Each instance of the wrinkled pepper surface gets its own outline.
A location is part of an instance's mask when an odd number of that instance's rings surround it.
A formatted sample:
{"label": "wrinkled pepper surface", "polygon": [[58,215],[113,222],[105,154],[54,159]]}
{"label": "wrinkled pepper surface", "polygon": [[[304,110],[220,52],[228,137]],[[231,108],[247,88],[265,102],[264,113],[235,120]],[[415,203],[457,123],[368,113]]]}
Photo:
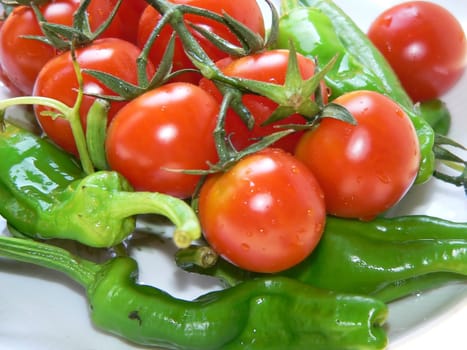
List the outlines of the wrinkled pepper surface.
{"label": "wrinkled pepper surface", "polygon": [[109,247],[118,244],[135,230],[135,215],[152,213],[167,216],[177,227],[174,234],[175,243],[180,246],[187,246],[191,241],[200,237],[200,227],[196,215],[188,204],[181,200],[163,194],[146,192],[134,192],[124,177],[114,171],[99,171],[85,176],[75,159],[42,137],[7,123],[4,130],[0,132],[0,213],[12,228],[30,237],[45,239],[52,238],[71,239],[93,247]]}
{"label": "wrinkled pepper surface", "polygon": [[[459,223],[428,216],[406,216],[391,218],[378,218],[368,222],[329,216],[320,242],[311,255],[298,265],[280,274],[313,286],[345,293],[368,295],[388,302],[449,283],[467,280],[467,223]],[[218,259],[217,264],[209,268],[203,268],[193,265],[181,266],[187,270],[219,277],[228,286],[260,275],[239,269],[222,259]]]}
{"label": "wrinkled pepper surface", "polygon": [[434,131],[411,100],[401,85],[395,73],[382,55],[350,17],[331,0],[282,0],[282,12],[279,24],[279,32],[276,47],[281,48],[289,48],[291,42],[299,54],[316,59],[318,67],[322,68],[334,58],[338,59],[325,77],[325,81],[330,91],[330,100],[347,92],[358,90],[370,90],[379,92],[389,96],[401,106],[410,117],[417,133],[422,157],[419,171],[416,182],[421,183],[429,179],[433,173],[434,167],[434,155],[433,151],[434,137]]}
{"label": "wrinkled pepper surface", "polygon": [[387,337],[382,325],[387,317],[387,308],[385,304],[370,297],[342,294],[315,288],[281,276],[254,279],[223,290],[210,292],[192,301],[178,299],[153,286],[137,284],[137,264],[131,257],[116,257],[101,265],[75,256],[61,248],[27,239],[0,236],[0,256],[51,268],[63,272],[83,286],[86,290],[90,306],[91,317],[95,325],[104,330],[118,335],[138,344],[170,349],[262,349],[369,350],[384,349],[387,343]]}

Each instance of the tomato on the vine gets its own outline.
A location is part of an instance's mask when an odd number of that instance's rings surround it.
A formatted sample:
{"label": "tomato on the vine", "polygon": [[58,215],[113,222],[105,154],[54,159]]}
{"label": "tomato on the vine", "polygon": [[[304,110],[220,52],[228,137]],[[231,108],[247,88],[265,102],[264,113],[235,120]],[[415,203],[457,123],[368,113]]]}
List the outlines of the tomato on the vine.
{"label": "tomato on the vine", "polygon": [[[137,84],[137,65],[136,60],[141,52],[137,46],[125,40],[114,38],[97,39],[91,44],[76,50],[76,59],[81,69],[91,69],[108,73],[130,83]],[[51,98],[61,101],[69,106],[73,106],[77,96],[78,83],[70,51],[52,58],[40,71],[35,84],[33,92],[34,96],[42,96]],[[61,118],[52,118],[42,113],[50,108],[38,105],[35,108],[36,118],[45,133],[58,145],[67,151],[77,155],[77,151],[69,122]],[[83,71],[83,90],[85,94],[117,95],[113,91],[95,78]],[[94,96],[84,95],[80,110],[81,122],[86,129],[86,117],[89,109],[95,100]],[[111,120],[117,111],[125,105],[126,101],[120,102],[112,101],[107,119]],[[154,73],[154,67],[150,63],[147,68],[147,74],[151,77]]]}
{"label": "tomato on the vine", "polygon": [[[240,150],[252,144],[260,138],[281,130],[277,127],[286,124],[305,124],[307,120],[298,114],[294,114],[280,121],[267,125],[262,125],[270,116],[278,106],[278,104],[263,96],[252,94],[244,94],[242,100],[255,119],[255,126],[250,130],[238,115],[230,108],[227,113],[225,128],[233,145]],[[284,85],[289,57],[289,50],[271,50],[231,60],[227,59],[221,60],[218,65],[225,75]],[[313,60],[297,53],[298,66],[303,79],[308,79],[314,75],[316,66]],[[293,152],[302,132],[300,131],[280,139],[273,145],[289,152]],[[221,101],[222,96],[212,81],[202,78],[199,85]]]}
{"label": "tomato on the vine", "polygon": [[137,40],[138,26],[140,18],[143,12],[148,5],[148,3],[144,0],[123,0],[118,10],[117,14],[122,20],[123,32],[122,38],[136,44]]}
{"label": "tomato on the vine", "polygon": [[181,198],[189,198],[193,193],[201,175],[187,174],[180,170],[199,170],[208,168],[209,163],[217,163],[218,157],[213,135],[220,106],[214,98],[197,86],[189,83],[179,82],[163,85],[144,94],[129,102],[115,117],[110,124],[106,141],[106,153],[110,167],[124,175],[135,189],[149,191],[166,193]]}
{"label": "tomato on the vine", "polygon": [[328,213],[337,216],[370,219],[395,205],[406,193],[413,183],[419,167],[420,153],[417,135],[410,119],[398,104],[384,95],[369,91],[356,91],[342,95],[333,101],[346,107],[356,120],[356,125],[332,118],[324,118],[316,128],[307,132],[300,141],[296,150],[296,157],[305,163],[315,175],[323,190]]}
{"label": "tomato on the vine", "polygon": [[[171,0],[172,3],[181,4],[202,8],[220,14],[226,13],[249,28],[251,30],[264,37],[264,22],[261,10],[256,0]],[[234,34],[224,25],[211,19],[191,14],[184,15],[185,21],[200,26],[232,43],[238,44],[238,41]],[[142,48],[151,34],[154,28],[161,18],[160,13],[155,10],[152,6],[148,6],[141,16],[138,31],[138,43]],[[173,31],[170,26],[165,26],[160,33],[150,51],[149,56],[155,66],[158,66],[161,61],[166,48]],[[218,48],[206,38],[193,29],[189,29],[191,33],[200,44],[210,58],[215,61],[228,56],[227,54]],[[173,70],[177,71],[181,69],[195,68],[190,60],[186,55],[181,41],[177,38],[175,44],[175,48],[173,64]],[[185,73],[178,80],[197,83],[202,76],[197,73]]]}
{"label": "tomato on the vine", "polygon": [[454,86],[464,72],[467,62],[467,43],[465,34],[461,25],[453,15],[445,8],[437,4],[425,1],[410,1],[392,7],[381,14],[374,20],[367,33],[370,39],[386,58],[393,68],[410,96],[415,102],[438,98]]}
{"label": "tomato on the vine", "polygon": [[322,190],[311,171],[291,154],[280,149],[268,148],[246,156],[225,172],[211,175],[201,188],[199,199],[199,218],[206,239],[216,252],[234,264],[251,271],[262,272],[278,272],[298,264],[312,252],[321,238],[325,223],[325,210]]}
{"label": "tomato on the vine", "polygon": [[[21,91],[25,94],[31,95],[36,77],[40,70],[48,61],[60,52],[54,47],[41,41],[25,37],[29,36],[44,36],[33,11],[29,6],[17,6],[5,21],[0,31],[0,63],[10,81]],[[53,0],[39,6],[40,11],[47,22],[69,26],[73,24],[73,16],[80,4],[80,0]],[[116,0],[98,0],[90,2],[87,11],[91,28],[93,31],[105,21],[116,4]],[[101,37],[121,37],[124,28],[120,18],[116,17],[111,25],[107,28]]]}

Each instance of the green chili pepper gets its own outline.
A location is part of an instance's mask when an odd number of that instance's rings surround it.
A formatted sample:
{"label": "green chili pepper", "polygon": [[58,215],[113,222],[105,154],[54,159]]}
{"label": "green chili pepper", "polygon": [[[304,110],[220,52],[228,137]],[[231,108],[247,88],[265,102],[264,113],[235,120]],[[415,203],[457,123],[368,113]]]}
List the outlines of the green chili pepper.
{"label": "green chili pepper", "polygon": [[291,42],[299,53],[317,60],[318,67],[322,68],[332,59],[337,56],[337,60],[325,77],[326,84],[330,90],[332,99],[345,93],[356,90],[370,90],[379,92],[389,96],[401,106],[410,117],[418,135],[422,158],[416,182],[421,183],[429,179],[434,172],[434,155],[433,151],[434,137],[434,131],[422,116],[420,111],[413,103],[401,85],[395,73],[382,55],[350,17],[346,14],[331,0],[299,0],[304,5],[299,5],[297,0],[282,0],[282,15],[279,22],[279,32],[276,45],[279,48],[289,48]]}
{"label": "green chili pepper", "polygon": [[429,216],[405,216],[393,218],[379,218],[369,222],[365,222],[335,218],[328,218],[326,231],[327,233],[319,244],[319,248],[302,264],[290,270],[287,274],[307,283],[324,288],[332,288],[337,291],[344,292],[360,293],[381,298],[385,301],[391,301],[407,295],[423,291],[423,289],[437,287],[440,282],[455,281],[467,275],[467,223],[457,223]]}
{"label": "green chili pepper", "polygon": [[0,213],[13,228],[31,237],[72,239],[93,247],[108,247],[119,243],[134,231],[135,225],[134,215],[152,213],[165,215],[177,226],[173,237],[177,246],[188,246],[191,241],[200,237],[199,221],[190,206],[183,201],[160,193],[140,192],[133,192],[127,181],[118,173],[111,171],[99,171],[86,176],[76,161],[69,155],[55,146],[47,140],[10,124],[6,124],[4,132],[0,132]]}
{"label": "green chili pepper", "polygon": [[100,265],[75,256],[59,247],[24,239],[9,237],[0,237],[0,255],[57,270],[67,274],[86,289],[93,322],[97,327],[125,338],[135,343],[172,349],[306,349],[339,350],[352,349],[367,350],[384,349],[387,342],[386,334],[382,327],[387,315],[387,308],[384,303],[369,297],[341,294],[330,291],[318,289],[284,277],[275,277],[251,280],[229,289],[208,293],[192,301],[178,299],[152,286],[137,284],[137,264],[131,257],[118,257]]}
{"label": "green chili pepper", "polygon": [[[378,218],[368,222],[334,217],[328,217],[324,233],[318,245],[310,256],[298,265],[280,274],[319,288],[329,289],[344,293],[352,293],[372,296],[388,302],[451,282],[467,280],[467,223],[459,223],[428,216],[404,216],[392,218]],[[227,285],[233,285],[260,275],[239,269],[222,259],[218,259],[216,265],[206,268],[190,265],[184,256],[183,268],[190,271],[219,277]]]}

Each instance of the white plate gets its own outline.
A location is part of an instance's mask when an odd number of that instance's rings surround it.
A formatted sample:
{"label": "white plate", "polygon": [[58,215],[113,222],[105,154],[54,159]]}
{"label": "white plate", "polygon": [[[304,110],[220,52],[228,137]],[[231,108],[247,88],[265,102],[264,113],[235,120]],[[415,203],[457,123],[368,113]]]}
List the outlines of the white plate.
{"label": "white plate", "polygon": [[[0,350],[60,350],[64,348],[71,350],[129,350],[141,348],[95,329],[90,322],[85,296],[82,289],[61,274],[24,264],[2,260],[0,271]],[[443,347],[451,350],[466,349],[465,325],[467,320],[467,286],[459,285],[444,288],[400,301],[390,305],[389,328],[390,350],[438,349]],[[137,251],[135,255],[141,266],[140,281],[158,286],[178,297],[190,299],[206,291],[218,288],[216,281],[210,278],[190,275],[174,268],[170,244],[155,243],[151,246]],[[433,180],[426,184],[416,187],[398,207],[397,212],[402,214],[417,213],[433,215],[452,220],[467,221],[467,201],[462,190]],[[467,74],[455,89],[444,97],[454,117],[452,133],[453,138],[467,145],[467,116],[465,112],[467,108]],[[360,0],[356,1],[336,0],[356,21],[365,30],[373,18],[384,9],[402,1],[392,0]],[[467,6],[461,1],[455,0],[434,1],[453,11],[467,30]],[[4,222],[0,219],[0,232],[4,230]]]}

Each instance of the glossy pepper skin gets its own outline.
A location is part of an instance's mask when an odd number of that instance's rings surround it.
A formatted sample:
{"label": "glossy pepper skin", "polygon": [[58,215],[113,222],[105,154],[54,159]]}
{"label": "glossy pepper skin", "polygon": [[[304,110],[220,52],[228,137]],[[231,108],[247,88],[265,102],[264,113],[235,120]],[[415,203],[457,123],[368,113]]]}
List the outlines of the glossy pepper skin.
{"label": "glossy pepper skin", "polygon": [[387,317],[387,308],[384,303],[369,297],[337,293],[308,286],[292,279],[278,276],[249,280],[234,287],[205,294],[192,301],[178,299],[152,286],[137,284],[137,263],[130,257],[116,257],[103,264],[97,264],[75,256],[62,248],[25,239],[10,237],[0,237],[0,256],[34,264],[61,271],[82,285],[87,292],[92,320],[97,327],[143,345],[171,349],[243,349],[259,349],[369,350],[384,349],[387,343],[386,331],[381,326]]}
{"label": "glossy pepper skin", "polygon": [[328,217],[326,234],[320,243],[318,249],[303,263],[288,271],[287,275],[312,285],[349,293],[359,293],[376,297],[388,302],[430,288],[436,287],[441,283],[467,278],[467,223],[459,223],[428,216],[404,216],[392,218],[378,218],[369,222]]}
{"label": "glossy pepper skin", "polygon": [[[329,216],[320,243],[309,257],[299,264],[281,274],[313,286],[332,290],[343,293],[350,293],[368,295],[388,302],[451,282],[465,281],[467,277],[467,223],[454,222],[429,216],[406,216],[390,218],[377,218],[371,221],[362,221]],[[188,265],[186,269],[194,272],[216,276],[230,286],[259,275],[239,269],[224,260],[218,260],[217,265],[206,269]]]}
{"label": "glossy pepper skin", "polygon": [[279,23],[279,32],[276,44],[277,48],[288,48],[292,42],[297,52],[317,60],[318,67],[322,68],[336,56],[337,60],[325,77],[325,81],[331,93],[330,100],[347,92],[358,90],[370,90],[379,92],[389,96],[402,107],[409,116],[417,132],[422,157],[416,183],[426,182],[434,172],[434,155],[433,151],[434,137],[434,131],[421,114],[420,110],[412,102],[400,83],[394,72],[385,59],[348,15],[343,11],[331,0],[282,0],[282,13]]}
{"label": "glossy pepper skin", "polygon": [[178,199],[158,193],[134,192],[124,177],[114,171],[99,171],[86,176],[74,158],[45,139],[35,134],[7,123],[0,133],[0,213],[12,228],[30,237],[46,239],[52,238],[71,239],[93,247],[109,247],[118,244],[135,230],[135,215],[153,213],[167,216],[176,226],[174,237],[176,245],[184,246],[200,236],[200,228],[196,215],[186,203]]}

